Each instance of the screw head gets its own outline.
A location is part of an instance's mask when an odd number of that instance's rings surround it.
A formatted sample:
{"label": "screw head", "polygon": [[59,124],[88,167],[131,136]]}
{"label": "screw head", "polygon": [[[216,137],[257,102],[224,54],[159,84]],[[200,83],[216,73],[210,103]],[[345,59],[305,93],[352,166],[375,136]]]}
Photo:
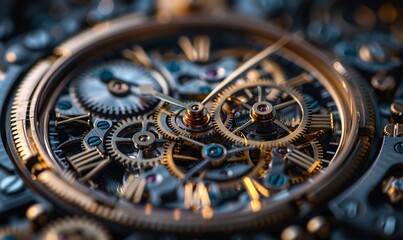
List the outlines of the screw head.
{"label": "screw head", "polygon": [[101,121],[97,123],[97,127],[102,130],[107,130],[110,126],[109,122],[105,121]]}
{"label": "screw head", "polygon": [[72,108],[72,106],[71,102],[67,101],[62,101],[58,103],[57,106],[59,109],[63,110],[67,110]]}
{"label": "screw head", "polygon": [[0,192],[5,193],[3,194],[11,195],[20,192],[23,188],[24,185],[22,179],[16,175],[9,175],[11,176],[7,176],[0,180]]}
{"label": "screw head", "polygon": [[396,152],[401,153],[399,154],[403,154],[403,142],[400,142],[396,144],[394,148]]}
{"label": "screw head", "polygon": [[90,146],[93,147],[100,145],[102,142],[102,140],[97,136],[93,136],[89,138],[88,139],[87,141]]}

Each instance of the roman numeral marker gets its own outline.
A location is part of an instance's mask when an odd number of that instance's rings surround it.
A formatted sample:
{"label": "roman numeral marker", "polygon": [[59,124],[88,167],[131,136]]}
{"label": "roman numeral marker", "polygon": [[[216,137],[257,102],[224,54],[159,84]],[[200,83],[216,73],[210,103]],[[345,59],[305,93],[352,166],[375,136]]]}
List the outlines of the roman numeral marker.
{"label": "roman numeral marker", "polygon": [[56,117],[55,126],[56,128],[67,124],[76,123],[86,125],[90,127],[91,125],[91,113],[75,116],[69,116],[63,115],[59,113],[56,113]]}
{"label": "roman numeral marker", "polygon": [[290,161],[300,166],[306,170],[307,170],[307,173],[311,173],[315,171],[320,165],[322,161],[319,159],[315,159],[312,157],[296,149],[293,149],[291,153],[288,154],[286,158]]}
{"label": "roman numeral marker", "polygon": [[153,65],[152,61],[149,57],[148,55],[142,47],[138,45],[136,45],[131,49],[127,49],[123,50],[122,54],[123,56],[124,57],[132,61],[133,62],[138,63],[145,67],[149,68],[153,67]]}
{"label": "roman numeral marker", "polygon": [[122,188],[122,190],[119,194],[119,196],[133,202],[134,203],[139,203],[141,200],[145,190],[146,185],[147,181],[132,174],[130,174],[125,184]]}
{"label": "roman numeral marker", "polygon": [[202,217],[207,220],[212,218],[214,214],[214,212],[211,206],[211,202],[207,187],[205,185],[202,181],[196,184],[189,182],[184,187],[184,203],[185,207],[189,209],[193,209],[194,211],[201,210]]}
{"label": "roman numeral marker", "polygon": [[81,181],[87,181],[91,178],[95,176],[102,171],[103,168],[107,166],[110,162],[102,153],[96,146],[95,148],[91,148],[85,151],[69,157],[67,159],[71,165],[74,170],[81,175],[85,175],[81,177]]}
{"label": "roman numeral marker", "polygon": [[334,125],[333,114],[313,114],[312,117],[309,127],[309,131],[312,132],[314,132],[320,130],[326,130],[324,131],[330,130],[334,131]]}
{"label": "roman numeral marker", "polygon": [[266,197],[268,197],[270,194],[269,190],[253,179],[249,177],[245,176],[242,180],[245,188],[251,200],[250,204],[253,212],[254,211],[255,212],[260,210],[261,209],[260,194]]}
{"label": "roman numeral marker", "polygon": [[179,38],[178,43],[184,53],[189,60],[193,62],[198,61],[204,62],[208,60],[210,56],[210,41],[209,37],[200,35],[201,36],[196,36],[193,41],[193,44],[191,41],[188,37],[183,36]]}

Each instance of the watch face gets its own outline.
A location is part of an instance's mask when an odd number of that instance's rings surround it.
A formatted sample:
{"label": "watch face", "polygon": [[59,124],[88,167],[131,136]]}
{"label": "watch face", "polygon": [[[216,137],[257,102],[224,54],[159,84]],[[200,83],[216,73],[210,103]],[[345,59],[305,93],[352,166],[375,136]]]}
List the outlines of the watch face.
{"label": "watch face", "polygon": [[199,17],[167,22],[149,21],[140,23],[135,17],[128,17],[96,27],[90,31],[76,37],[55,49],[55,56],[38,64],[18,87],[11,103],[11,133],[9,137],[13,144],[17,164],[34,188],[59,206],[89,214],[129,228],[160,229],[168,231],[208,232],[224,230],[231,231],[259,226],[262,222],[271,225],[280,223],[298,212],[307,200],[315,207],[341,189],[351,177],[368,149],[368,145],[353,151],[358,138],[358,130],[364,124],[373,121],[371,111],[363,111],[363,104],[369,105],[358,85],[358,80],[353,82],[349,71],[340,61],[327,59],[322,53],[309,46],[297,35],[289,35],[267,24],[236,18]]}

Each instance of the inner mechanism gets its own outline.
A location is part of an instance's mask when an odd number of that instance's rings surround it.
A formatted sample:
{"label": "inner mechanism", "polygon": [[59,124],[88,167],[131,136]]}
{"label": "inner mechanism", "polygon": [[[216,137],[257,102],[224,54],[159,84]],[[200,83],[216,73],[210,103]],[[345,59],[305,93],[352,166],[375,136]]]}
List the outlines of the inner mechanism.
{"label": "inner mechanism", "polygon": [[190,103],[187,107],[184,115],[182,118],[183,122],[189,127],[193,129],[201,129],[205,127],[210,121],[210,115],[203,105],[200,103]]}
{"label": "inner mechanism", "polygon": [[271,103],[264,101],[260,101],[255,103],[250,111],[250,115],[253,120],[254,118],[254,121],[259,121],[263,122],[273,120],[275,119],[275,114],[276,112]]}
{"label": "inner mechanism", "polygon": [[150,118],[136,118],[124,120],[115,125],[106,138],[106,150],[113,159],[117,160],[126,166],[134,167],[135,166],[141,166],[145,167],[158,165],[163,155],[163,145],[166,141],[158,132]]}
{"label": "inner mechanism", "polygon": [[[278,85],[272,82],[266,81],[257,81],[239,86],[235,86],[225,91],[214,103],[213,110],[217,117],[227,108],[234,113],[234,124],[229,128],[224,126],[222,122],[219,118],[215,118],[215,129],[221,133],[228,140],[251,146],[267,148],[284,145],[293,142],[306,133],[311,117],[311,110],[304,98],[298,91],[284,85]],[[276,98],[271,99],[270,94],[273,90],[279,94]]]}
{"label": "inner mechanism", "polygon": [[165,93],[169,92],[168,91],[167,83],[162,79],[160,75],[154,72],[148,72],[140,66],[136,65],[124,60],[114,60],[109,62],[96,65],[89,68],[72,81],[70,89],[70,94],[74,101],[73,105],[78,105],[100,117],[112,119],[122,119],[133,116],[140,116],[152,112],[158,105],[159,101],[155,99],[138,94],[136,88],[141,85],[146,84],[150,84],[156,89]]}
{"label": "inner mechanism", "polygon": [[[333,191],[334,176],[343,179],[355,169],[345,170],[358,165],[350,163],[349,156],[365,156],[366,149],[354,150],[358,122],[354,113],[360,112],[361,119],[366,118],[366,112],[361,112],[363,98],[356,99],[348,93],[357,92],[355,82],[350,83],[342,76],[337,76],[329,61],[313,61],[322,57],[300,42],[284,38],[270,28],[254,30],[256,26],[224,21],[220,24],[210,19],[199,19],[198,25],[189,20],[166,24],[166,28],[157,23],[132,24],[130,20],[116,29],[113,24],[91,40],[82,43],[85,50],[54,60],[59,69],[50,68],[47,74],[29,74],[16,93],[12,108],[10,139],[14,144],[15,151],[35,182],[48,194],[73,207],[105,220],[134,228],[152,230],[157,229],[178,232],[185,226],[190,231],[216,232],[226,229],[240,230],[258,225],[264,222],[279,222],[297,211],[294,207],[308,193],[315,197],[316,191],[327,196]],[[279,47],[246,71],[237,71],[240,67],[271,46]],[[231,80],[208,99],[208,95],[227,78]],[[88,64],[77,64],[90,53],[95,53]],[[237,72],[241,73],[232,80],[228,77]],[[19,146],[26,146],[23,153]],[[249,219],[247,223],[238,220]]]}

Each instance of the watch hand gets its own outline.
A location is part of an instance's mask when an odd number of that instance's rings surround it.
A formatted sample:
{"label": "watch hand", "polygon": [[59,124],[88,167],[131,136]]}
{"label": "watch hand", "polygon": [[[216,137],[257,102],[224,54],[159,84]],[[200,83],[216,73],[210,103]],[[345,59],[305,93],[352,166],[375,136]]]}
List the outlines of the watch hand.
{"label": "watch hand", "polygon": [[152,85],[145,85],[141,86],[138,86],[137,89],[142,95],[150,95],[156,98],[161,100],[172,104],[183,108],[187,108],[188,104],[186,104],[170,96],[159,92],[154,89]]}
{"label": "watch hand", "polygon": [[203,99],[202,104],[204,105],[208,102],[212,100],[217,94],[230,85],[241,76],[251,69],[257,65],[264,59],[274,52],[281,48],[291,40],[291,38],[289,35],[285,35],[277,41],[254,56],[240,66],[233,72],[228,76],[219,84],[217,86],[210,94]]}
{"label": "watch hand", "polygon": [[211,158],[207,158],[203,160],[198,164],[186,173],[186,175],[180,180],[184,183],[185,182],[196,173],[200,171],[206,167],[213,159]]}

